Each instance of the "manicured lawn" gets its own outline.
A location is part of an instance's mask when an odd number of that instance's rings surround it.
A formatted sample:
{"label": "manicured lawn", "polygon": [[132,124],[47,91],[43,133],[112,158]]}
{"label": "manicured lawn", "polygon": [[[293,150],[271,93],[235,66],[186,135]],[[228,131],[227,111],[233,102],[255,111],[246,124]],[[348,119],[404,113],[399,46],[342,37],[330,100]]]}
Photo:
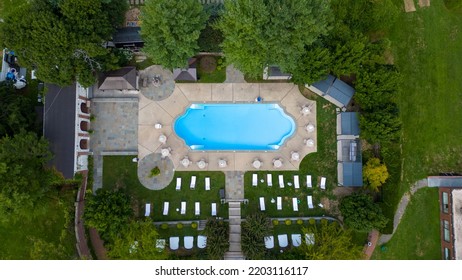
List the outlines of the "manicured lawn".
{"label": "manicured lawn", "polygon": [[[68,191],[60,194],[52,194],[43,200],[41,204],[36,207],[34,216],[27,220],[14,221],[7,221],[0,224],[0,237],[2,241],[0,244],[0,259],[29,259],[33,258],[32,251],[35,243],[40,242],[44,242],[49,243],[51,247],[40,247],[42,252],[35,254],[35,258],[44,259],[76,259],[77,257],[75,250],[75,239],[73,223],[73,204],[75,197],[75,192]],[[55,254],[55,250],[61,245],[60,254]]]}
{"label": "manicured lawn", "polygon": [[[211,215],[211,202],[217,203],[218,216],[228,218],[228,205],[220,203],[219,189],[224,187],[225,177],[223,172],[175,172],[174,180],[164,189],[155,191],[145,188],[139,181],[137,175],[137,165],[132,162],[132,156],[105,156],[103,160],[103,188],[110,188],[123,189],[132,197],[133,207],[137,216],[144,216],[144,211],[145,203],[150,202],[152,207],[151,212],[151,216],[154,221],[198,220],[199,219],[205,219]],[[182,215],[175,209],[179,209],[182,201],[187,201],[186,214]],[[163,201],[169,201],[169,213],[167,216],[163,216]],[[200,216],[195,216],[194,211],[195,202],[200,202],[201,208],[201,212]],[[182,188],[180,192],[175,190],[177,176],[182,178]],[[211,177],[211,191],[205,191],[205,177]],[[191,176],[196,175],[196,186],[194,190],[189,189]]]}
{"label": "manicured lawn", "polygon": [[226,77],[226,68],[223,68],[219,70],[215,70],[214,72],[210,73],[206,73],[200,70],[200,67],[198,70],[198,76],[199,78],[198,82],[203,83],[221,83],[225,81]]}
{"label": "manicured lawn", "polygon": [[222,64],[223,59],[218,56],[202,56],[198,57],[197,68],[198,82],[203,83],[221,83],[225,81],[226,77],[226,68],[224,65],[220,65],[220,60]]}
{"label": "manicured lawn", "polygon": [[[327,213],[326,211],[316,206],[321,202],[321,198],[326,196],[332,198],[331,192],[335,186],[337,181],[336,158],[336,137],[335,133],[336,121],[335,107],[331,104],[321,98],[316,98],[317,104],[317,152],[308,155],[302,160],[299,171],[260,172],[250,171],[245,173],[244,181],[245,191],[245,198],[249,199],[249,204],[243,206],[243,216],[254,211],[259,211],[259,197],[265,197],[266,212],[271,217],[287,217],[310,216],[319,216]],[[283,210],[276,210],[276,203],[271,203],[271,199],[276,199],[277,195],[283,197]],[[293,175],[298,173],[300,180],[300,189],[295,189],[293,185],[288,187],[287,182],[293,183]],[[327,178],[327,191],[321,191],[318,187],[320,175]],[[292,210],[292,197],[297,197],[300,201],[298,213]],[[313,202],[315,209],[308,210],[306,195],[313,195]],[[258,174],[259,180],[257,187],[252,187],[252,173]],[[272,174],[273,187],[267,187],[266,176],[268,173]],[[313,188],[310,189],[306,187],[306,175],[311,175]],[[278,175],[284,175],[285,188],[279,188]],[[264,183],[260,182],[260,179],[264,179]]]}
{"label": "manicured lawn", "polygon": [[[410,13],[400,13],[395,26],[389,34],[394,50],[394,61],[402,76],[402,82],[399,90],[398,101],[402,123],[402,148],[398,145],[391,148],[384,157],[387,165],[391,165],[393,179],[383,188],[382,198],[385,214],[392,219],[397,204],[402,196],[409,188],[412,183],[429,175],[460,170],[462,162],[460,155],[462,151],[462,131],[456,128],[462,127],[462,112],[460,108],[462,97],[462,53],[460,49],[462,42],[462,18],[458,15],[447,10],[442,1],[432,1],[429,8],[421,8],[416,5],[418,11]],[[394,0],[397,6],[402,7],[402,0]],[[397,157],[402,150],[402,159]]]}
{"label": "manicured lawn", "polygon": [[435,188],[424,188],[416,193],[412,198],[408,206],[400,224],[392,239],[386,245],[383,251],[379,245],[371,258],[375,259],[404,260],[411,260],[426,259],[437,260],[441,259],[440,234],[438,190]]}

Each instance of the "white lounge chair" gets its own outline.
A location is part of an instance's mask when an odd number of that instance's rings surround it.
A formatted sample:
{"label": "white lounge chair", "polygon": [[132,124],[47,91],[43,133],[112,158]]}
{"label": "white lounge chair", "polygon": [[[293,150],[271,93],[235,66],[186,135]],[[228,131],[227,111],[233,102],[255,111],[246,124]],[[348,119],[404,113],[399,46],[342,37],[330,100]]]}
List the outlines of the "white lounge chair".
{"label": "white lounge chair", "polygon": [[205,180],[205,190],[208,191],[210,190],[210,177],[206,177]]}
{"label": "white lounge chair", "polygon": [[179,247],[179,237],[170,237],[169,240],[169,245],[171,250],[177,250]]}
{"label": "white lounge chair", "polygon": [[180,214],[184,215],[185,213],[186,215],[186,202],[184,201],[181,202],[181,207]]}
{"label": "white lounge chair", "polygon": [[207,236],[202,235],[198,235],[197,242],[197,247],[201,249],[202,249],[206,247],[207,240]]}
{"label": "white lounge chair", "polygon": [[284,179],[283,175],[280,175],[278,176],[279,180],[279,184],[280,188],[284,188],[285,187],[284,184]]}
{"label": "white lounge chair", "polygon": [[277,197],[277,210],[282,210],[282,197]]}
{"label": "white lounge chair", "polygon": [[321,177],[320,184],[320,188],[323,190],[327,189],[326,188],[326,179],[325,177]]}
{"label": "white lounge chair", "polygon": [[181,190],[181,178],[176,178],[176,189],[177,191]]}
{"label": "white lounge chair", "polygon": [[200,202],[195,202],[195,214],[196,216],[200,215]]}
{"label": "white lounge chair", "polygon": [[312,188],[312,179],[311,175],[307,175],[306,178],[306,184],[308,188]]}
{"label": "white lounge chair", "polygon": [[148,216],[150,216],[151,206],[151,204],[150,203],[146,203],[145,206],[145,214],[146,218]]}
{"label": "white lounge chair", "polygon": [[298,175],[294,175],[294,187],[295,189],[299,189],[300,188],[299,177]]}
{"label": "white lounge chair", "polygon": [[307,197],[307,201],[308,207],[309,209],[313,209],[314,207],[312,199],[312,196],[310,195],[308,196]]}
{"label": "white lounge chair", "polygon": [[297,198],[293,198],[292,200],[293,204],[293,211],[298,211],[298,200]]}
{"label": "white lounge chair", "polygon": [[217,205],[216,203],[212,203],[211,206],[211,214],[212,216],[216,216],[217,214]]}
{"label": "white lounge chair", "polygon": [[190,189],[194,190],[195,189],[196,181],[196,176],[192,176],[191,179],[190,185]]}
{"label": "white lounge chair", "polygon": [[194,237],[192,236],[184,236],[184,245],[185,249],[189,249],[188,250],[193,248],[194,244]]}
{"label": "white lounge chair", "polygon": [[287,247],[288,245],[288,238],[287,234],[281,234],[279,235],[278,236],[278,242],[280,247],[283,248]]}
{"label": "white lounge chair", "polygon": [[258,184],[258,175],[256,174],[252,174],[252,186],[256,187]]}
{"label": "white lounge chair", "polygon": [[314,234],[312,233],[306,233],[305,236],[305,243],[308,245],[313,245],[315,243]]}
{"label": "white lounge chair", "polygon": [[164,202],[163,211],[163,215],[166,215],[164,216],[168,215],[169,209],[169,202]]}
{"label": "white lounge chair", "polygon": [[274,248],[274,237],[272,236],[266,236],[265,238],[264,236],[265,247],[266,249],[270,249]]}
{"label": "white lounge chair", "polygon": [[292,245],[295,247],[296,247],[300,246],[302,242],[301,238],[301,234],[291,234]]}
{"label": "white lounge chair", "polygon": [[264,197],[260,197],[259,199],[260,205],[260,209],[261,211],[265,211],[265,201]]}
{"label": "white lounge chair", "polygon": [[267,183],[268,187],[272,187],[273,183],[272,185],[272,174],[267,174]]}

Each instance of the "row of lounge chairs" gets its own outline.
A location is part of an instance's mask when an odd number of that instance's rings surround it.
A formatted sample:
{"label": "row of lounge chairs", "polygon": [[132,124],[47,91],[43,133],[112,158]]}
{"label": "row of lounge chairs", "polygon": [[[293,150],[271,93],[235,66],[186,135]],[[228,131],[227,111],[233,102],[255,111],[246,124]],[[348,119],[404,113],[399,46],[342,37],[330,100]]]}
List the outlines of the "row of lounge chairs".
{"label": "row of lounge chairs", "polygon": [[[169,212],[169,207],[170,203],[168,202],[164,202],[163,207],[163,216],[167,216]],[[211,203],[211,215],[216,217],[217,213],[217,203]],[[185,215],[186,213],[186,205],[187,205],[185,201],[182,201],[181,204],[180,210],[180,214]],[[151,203],[146,203],[145,208],[145,216],[150,216],[151,207]],[[195,202],[195,215],[200,215],[200,202]]]}
{"label": "row of lounge chairs", "polygon": [[[295,189],[299,189],[300,188],[300,184],[299,175],[294,175],[293,179],[294,183],[293,184]],[[254,173],[253,175],[252,173],[252,186],[255,187],[258,185],[258,174]],[[307,188],[312,188],[312,176],[310,175],[306,175],[306,184]],[[278,175],[279,187],[281,188],[285,188],[284,177],[283,175]],[[267,174],[266,179],[268,187],[272,187],[273,185],[272,178],[272,174]],[[323,191],[324,190],[326,189],[326,179],[325,177],[321,177],[320,183],[320,187]],[[290,187],[293,183],[287,183]]]}
{"label": "row of lounge chairs", "polygon": [[[191,178],[190,185],[190,189],[193,190],[195,189],[196,185],[196,180],[197,180],[196,176],[192,176]],[[210,178],[211,177],[206,177],[205,180],[205,190],[208,191],[211,189]],[[176,190],[179,191],[181,190],[182,184],[182,178],[176,178]]]}
{"label": "row of lounge chairs", "polygon": [[[314,209],[313,198],[311,195],[308,195],[307,198],[307,205],[308,209]],[[299,202],[297,197],[293,197],[295,198],[292,198],[292,203],[293,211],[299,211],[298,206]],[[264,197],[259,197],[260,210],[263,211],[265,211],[266,210],[265,199]],[[277,210],[282,210],[282,197],[278,196],[276,200],[277,206]],[[322,207],[322,204],[319,204],[320,207]]]}
{"label": "row of lounge chairs", "polygon": [[[189,250],[193,248],[194,246],[194,236],[184,236],[183,240],[183,244],[184,248]],[[169,246],[171,250],[175,250],[179,249],[180,237],[176,236],[169,238]],[[197,238],[197,247],[201,249],[205,248],[206,246],[207,241],[207,237],[203,235],[198,235]]]}
{"label": "row of lounge chairs", "polygon": [[[277,236],[278,242],[278,244],[280,248],[284,248],[288,246],[289,244],[288,239],[288,235],[286,234],[281,234]],[[291,240],[292,246],[297,247],[301,245],[302,243],[302,234],[291,234]],[[264,238],[265,248],[268,249],[273,249],[275,245],[274,242],[274,236],[267,236]],[[315,244],[314,243],[314,235],[312,234],[306,233],[305,236],[305,243],[309,245]]]}

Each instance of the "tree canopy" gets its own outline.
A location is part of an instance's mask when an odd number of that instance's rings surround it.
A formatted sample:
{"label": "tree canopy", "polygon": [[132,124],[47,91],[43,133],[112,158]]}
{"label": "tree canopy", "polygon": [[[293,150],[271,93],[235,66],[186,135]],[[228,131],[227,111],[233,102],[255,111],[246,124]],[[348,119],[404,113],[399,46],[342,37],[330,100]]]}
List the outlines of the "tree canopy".
{"label": "tree canopy", "polygon": [[141,34],[144,40],[144,46],[143,51],[158,64],[170,69],[186,66],[188,58],[193,57],[198,49],[198,40],[201,30],[205,28],[205,23],[208,17],[199,1],[195,0],[172,1],[170,0],[147,0],[141,10],[142,25]]}
{"label": "tree canopy", "polygon": [[354,230],[364,232],[368,232],[373,229],[377,229],[379,230],[385,227],[388,221],[388,220],[382,213],[380,206],[372,201],[372,199],[369,195],[365,194],[353,194],[342,199],[340,206],[340,209],[343,216],[345,224]]}
{"label": "tree canopy", "polygon": [[362,259],[363,255],[361,247],[353,243],[352,238],[352,233],[349,229],[344,230],[335,222],[330,223],[326,221],[322,221],[321,223],[308,227],[303,227],[302,230],[304,234],[312,234],[314,238],[314,244],[307,244],[304,240],[298,250],[301,252],[305,259],[310,260],[351,260]]}
{"label": "tree canopy", "polygon": [[264,213],[260,212],[255,212],[247,216],[246,221],[242,223],[242,232],[241,236],[242,250],[246,257],[246,259],[262,259],[266,250],[264,246],[264,238],[272,233],[271,220]]}
{"label": "tree canopy", "polygon": [[204,232],[207,237],[207,242],[206,251],[209,259],[222,259],[225,253],[229,248],[229,237],[228,233],[229,231],[229,227],[224,221],[215,219],[208,219]]}
{"label": "tree canopy", "polygon": [[328,2],[320,0],[289,0],[285,1],[269,0],[237,0],[225,2],[225,9],[216,25],[222,32],[224,36],[222,47],[228,62],[233,64],[240,70],[249,76],[256,77],[260,76],[265,66],[274,64],[280,66],[283,71],[292,72],[297,69],[299,60],[303,58],[308,47],[329,32],[331,15]]}
{"label": "tree canopy", "polygon": [[33,0],[26,4],[20,6],[5,17],[4,21],[1,25],[0,36],[6,47],[15,51],[21,65],[31,68],[35,66],[37,77],[46,82],[53,83],[63,86],[70,84],[76,80],[84,86],[91,86],[95,81],[95,72],[116,68],[113,55],[102,46],[105,41],[109,40],[114,30],[115,25],[122,19],[127,4],[125,0],[77,0],[61,1]]}
{"label": "tree canopy", "polygon": [[363,175],[364,181],[367,187],[374,191],[378,191],[379,187],[388,179],[389,175],[386,165],[381,163],[379,158],[370,158],[367,162],[363,169]]}

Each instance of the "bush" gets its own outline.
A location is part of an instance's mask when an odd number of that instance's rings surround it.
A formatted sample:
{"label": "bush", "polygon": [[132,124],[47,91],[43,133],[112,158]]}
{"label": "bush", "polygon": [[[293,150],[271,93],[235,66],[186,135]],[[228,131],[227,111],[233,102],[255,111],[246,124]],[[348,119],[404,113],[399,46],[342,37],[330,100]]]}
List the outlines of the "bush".
{"label": "bush", "polygon": [[169,225],[167,223],[163,223],[161,226],[161,229],[165,230],[169,228]]}
{"label": "bush", "polygon": [[178,229],[181,229],[185,226],[181,223],[179,223],[176,225]]}
{"label": "bush", "polygon": [[275,220],[277,219],[273,220],[272,219],[272,224],[275,226],[279,225],[279,220]]}
{"label": "bush", "polygon": [[157,167],[155,167],[152,169],[151,170],[149,176],[149,178],[151,178],[159,175],[160,174],[160,170],[159,167],[155,166]]}
{"label": "bush", "polygon": [[290,219],[286,219],[285,222],[285,224],[289,226],[290,224],[291,226],[292,222]]}
{"label": "bush", "polygon": [[315,219],[309,219],[309,224],[311,225],[315,225],[316,222]]}
{"label": "bush", "polygon": [[198,226],[199,225],[195,222],[192,222],[191,224],[191,228],[196,229]]}
{"label": "bush", "polygon": [[328,220],[323,218],[321,219],[321,223],[324,227],[325,226],[328,224]]}
{"label": "bush", "polygon": [[302,225],[303,224],[303,220],[302,219],[298,219],[297,222],[298,225]]}

